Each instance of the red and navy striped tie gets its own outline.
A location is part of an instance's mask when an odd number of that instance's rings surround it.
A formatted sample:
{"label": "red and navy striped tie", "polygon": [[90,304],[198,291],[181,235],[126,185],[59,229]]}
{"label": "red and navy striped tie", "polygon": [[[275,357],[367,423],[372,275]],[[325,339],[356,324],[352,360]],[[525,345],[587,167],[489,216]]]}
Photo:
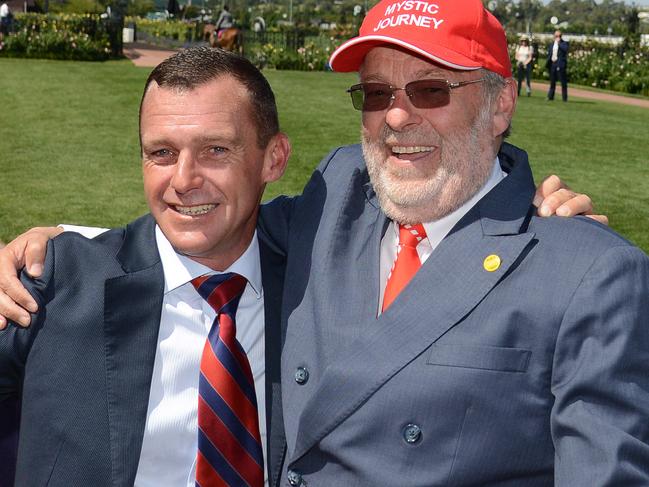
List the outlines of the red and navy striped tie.
{"label": "red and navy striped tie", "polygon": [[196,485],[202,487],[229,486],[263,487],[264,482],[263,457],[259,428],[259,423],[253,376],[245,352],[236,338],[235,313],[247,281],[244,277],[233,273],[197,277],[191,281],[201,296],[210,304],[217,314],[205,344],[201,360],[199,387],[198,422],[198,450],[196,476]]}

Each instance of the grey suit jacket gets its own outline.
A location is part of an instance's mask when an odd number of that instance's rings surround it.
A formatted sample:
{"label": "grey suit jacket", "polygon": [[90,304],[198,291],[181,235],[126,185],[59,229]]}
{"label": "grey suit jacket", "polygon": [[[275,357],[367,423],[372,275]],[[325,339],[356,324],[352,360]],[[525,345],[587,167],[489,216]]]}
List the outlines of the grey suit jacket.
{"label": "grey suit jacket", "polygon": [[[387,223],[370,184],[359,146],[340,148],[323,161],[300,198],[277,200],[262,210],[264,236],[288,254],[282,323],[286,327],[282,358],[283,417],[288,447],[281,480],[286,485],[337,486],[614,486],[649,485],[649,260],[646,255],[610,230],[584,218],[537,218],[531,203],[535,189],[525,153],[505,143],[499,158],[509,175],[485,197],[453,228],[386,313],[376,318],[379,298],[379,244]],[[485,270],[484,261],[490,254],[499,256],[502,264],[494,271]]]}
{"label": "grey suit jacket", "polygon": [[[133,222],[124,229],[112,230],[90,241],[74,233],[64,234],[49,243],[44,275],[36,281],[24,280],[39,304],[39,311],[28,330],[12,326],[0,335],[0,400],[22,396],[21,422],[16,481],[17,486],[132,486],[138,465],[144,429],[162,305],[164,282],[162,267],[155,242],[153,217],[148,215]],[[265,301],[276,305],[266,307],[266,354],[270,362],[267,375],[267,415],[269,419],[274,415],[279,393],[278,345],[279,331],[277,310],[280,297],[284,260],[262,244],[261,249]],[[268,425],[268,438],[283,437],[280,427]],[[268,466],[275,465],[270,478],[276,477],[281,460],[269,458]]]}

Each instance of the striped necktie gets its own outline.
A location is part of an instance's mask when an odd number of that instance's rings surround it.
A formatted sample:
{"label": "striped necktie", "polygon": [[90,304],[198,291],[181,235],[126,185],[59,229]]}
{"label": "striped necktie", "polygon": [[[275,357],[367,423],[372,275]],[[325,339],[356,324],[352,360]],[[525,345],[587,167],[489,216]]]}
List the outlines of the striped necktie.
{"label": "striped necktie", "polygon": [[416,224],[414,225],[399,225],[399,247],[396,259],[389,275],[385,289],[382,310],[383,312],[389,307],[399,294],[405,287],[421,266],[421,262],[417,250],[418,243],[427,237],[423,224]]}
{"label": "striped necktie", "polygon": [[191,281],[199,293],[217,313],[204,347],[200,367],[198,417],[198,447],[196,477],[196,485],[202,487],[229,486],[263,487],[264,481],[263,458],[259,428],[259,423],[253,376],[245,353],[236,337],[235,314],[242,294],[247,282],[244,277],[233,273],[197,277]]}

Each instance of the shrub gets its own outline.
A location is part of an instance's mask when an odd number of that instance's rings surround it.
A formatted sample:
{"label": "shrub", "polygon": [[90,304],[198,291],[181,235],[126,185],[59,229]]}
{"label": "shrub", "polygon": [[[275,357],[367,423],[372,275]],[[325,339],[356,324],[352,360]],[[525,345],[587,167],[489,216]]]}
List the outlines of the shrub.
{"label": "shrub", "polygon": [[146,40],[153,43],[160,43],[165,44],[169,40],[178,41],[181,43],[186,43],[194,41],[201,40],[202,36],[203,24],[198,22],[190,22],[178,20],[154,20],[132,17],[126,17],[126,23],[134,23],[137,27],[138,34],[145,34]]}
{"label": "shrub", "polygon": [[283,70],[320,71],[328,69],[328,59],[331,53],[332,48],[328,46],[324,47],[316,46],[313,42],[308,42],[302,47],[297,48],[296,50],[277,47],[271,44],[265,44],[259,47],[246,50],[246,56],[259,67],[265,67]]}
{"label": "shrub", "polygon": [[97,16],[88,14],[84,15],[69,14],[55,15],[25,14],[16,16],[16,28],[14,33],[6,37],[4,42],[0,46],[0,56],[68,60],[99,61],[109,59],[114,51],[110,41],[109,24]]}

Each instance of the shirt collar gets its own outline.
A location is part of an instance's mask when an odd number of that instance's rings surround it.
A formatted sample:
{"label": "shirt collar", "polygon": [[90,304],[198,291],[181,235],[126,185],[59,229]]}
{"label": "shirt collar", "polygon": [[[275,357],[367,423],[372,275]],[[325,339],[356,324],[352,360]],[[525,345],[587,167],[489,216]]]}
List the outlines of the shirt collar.
{"label": "shirt collar", "polygon": [[195,278],[207,274],[217,274],[233,272],[244,276],[259,299],[262,295],[262,285],[259,246],[256,231],[249,245],[245,251],[232,265],[222,272],[216,271],[176,252],[157,224],[155,230],[156,241],[163,269],[165,284],[164,290],[165,294],[185,284]]}

